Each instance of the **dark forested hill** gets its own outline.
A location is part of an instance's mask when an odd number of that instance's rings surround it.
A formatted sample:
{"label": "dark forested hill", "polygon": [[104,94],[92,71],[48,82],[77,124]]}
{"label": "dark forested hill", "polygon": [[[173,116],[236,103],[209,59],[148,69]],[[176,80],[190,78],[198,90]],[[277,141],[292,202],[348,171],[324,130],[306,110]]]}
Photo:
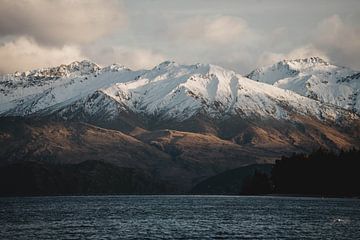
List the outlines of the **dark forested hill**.
{"label": "dark forested hill", "polygon": [[336,154],[328,151],[318,150],[309,155],[301,154],[296,154],[290,157],[284,157],[280,160],[276,161],[272,173],[272,179],[275,187],[274,192],[282,194],[297,194],[312,195],[335,196],[360,196],[360,150],[352,150]]}

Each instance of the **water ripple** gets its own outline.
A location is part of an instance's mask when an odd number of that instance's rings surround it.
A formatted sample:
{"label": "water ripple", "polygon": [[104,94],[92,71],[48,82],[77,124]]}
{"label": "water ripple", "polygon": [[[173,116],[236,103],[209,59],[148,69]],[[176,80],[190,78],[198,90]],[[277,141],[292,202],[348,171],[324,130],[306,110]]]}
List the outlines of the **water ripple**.
{"label": "water ripple", "polygon": [[0,239],[146,239],[292,239],[360,239],[360,200],[351,199],[284,198],[274,197],[240,197],[218,196],[90,196],[88,197],[44,197],[22,198],[0,198]]}

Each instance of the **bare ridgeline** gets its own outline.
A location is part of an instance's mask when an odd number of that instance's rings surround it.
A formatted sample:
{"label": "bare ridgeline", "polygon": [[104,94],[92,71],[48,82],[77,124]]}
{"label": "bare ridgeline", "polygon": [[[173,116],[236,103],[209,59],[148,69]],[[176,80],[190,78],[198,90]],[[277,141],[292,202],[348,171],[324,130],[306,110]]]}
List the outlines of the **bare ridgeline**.
{"label": "bare ridgeline", "polygon": [[[288,174],[294,172],[293,166],[297,166],[305,172],[307,167],[316,166],[317,171],[311,181],[321,185],[320,189],[327,189],[326,179],[343,179],[335,182],[338,189],[359,180],[352,176],[354,169],[360,170],[356,160],[360,154],[355,150],[340,154],[340,150],[358,149],[360,145],[360,93],[360,73],[347,68],[332,65],[317,57],[285,61],[254,70],[246,76],[209,64],[182,65],[167,61],[150,70],[133,71],[119,65],[101,67],[89,61],[75,62],[68,65],[1,76],[0,81],[0,195],[110,194],[189,193],[220,194],[257,194],[270,193],[326,195],[359,195],[355,190],[349,189],[343,192],[331,188],[324,192],[308,189],[300,175]],[[273,167],[276,160],[294,153],[308,154],[315,151],[311,156],[293,155],[294,161],[284,158]],[[285,187],[280,184],[295,176],[293,183]]]}

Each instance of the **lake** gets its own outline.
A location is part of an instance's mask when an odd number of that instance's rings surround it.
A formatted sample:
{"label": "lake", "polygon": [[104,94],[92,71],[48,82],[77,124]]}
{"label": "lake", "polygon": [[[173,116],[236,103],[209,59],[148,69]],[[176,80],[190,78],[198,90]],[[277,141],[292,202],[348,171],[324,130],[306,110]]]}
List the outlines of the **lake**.
{"label": "lake", "polygon": [[14,198],[0,198],[0,239],[117,239],[121,238],[160,239],[274,239],[360,239],[360,200],[354,199],[291,198],[287,197],[256,197],[234,196],[99,196],[67,197],[36,197]]}

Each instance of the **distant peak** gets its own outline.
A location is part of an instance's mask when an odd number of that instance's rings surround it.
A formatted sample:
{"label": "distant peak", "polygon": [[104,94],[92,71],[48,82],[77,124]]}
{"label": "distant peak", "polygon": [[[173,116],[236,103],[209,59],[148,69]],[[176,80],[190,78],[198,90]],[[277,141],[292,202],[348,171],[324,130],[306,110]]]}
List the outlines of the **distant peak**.
{"label": "distant peak", "polygon": [[287,60],[283,60],[282,62],[287,63],[292,63],[309,64],[320,64],[329,65],[329,63],[322,58],[321,57],[313,56],[313,57],[294,59]]}
{"label": "distant peak", "polygon": [[257,68],[256,69],[244,76],[254,80],[259,80],[260,75],[268,74],[268,72],[276,72],[276,74],[272,73],[270,78],[268,77],[267,83],[274,84],[281,77],[298,75],[301,72],[329,66],[331,65],[321,57],[313,56],[313,57],[293,59],[288,59],[277,62],[274,64]]}
{"label": "distant peak", "polygon": [[116,63],[114,63],[108,66],[103,68],[104,71],[119,71],[124,70],[131,71],[131,70],[123,65]]}
{"label": "distant peak", "polygon": [[19,77],[21,78],[29,76],[33,76],[39,79],[44,78],[56,78],[69,76],[70,74],[78,72],[82,75],[85,74],[93,73],[98,71],[101,70],[101,67],[95,63],[92,62],[88,60],[84,60],[80,61],[76,61],[72,62],[69,64],[62,64],[58,66],[52,67],[43,68],[31,70],[24,72],[16,72],[13,74],[15,77]]}
{"label": "distant peak", "polygon": [[158,70],[166,68],[173,66],[178,66],[178,64],[174,61],[166,60],[168,61],[165,61],[161,63],[155,67],[154,68],[154,69],[158,69]]}
{"label": "distant peak", "polygon": [[165,61],[159,64],[159,66],[167,66],[175,64],[175,61],[172,61],[169,60]]}
{"label": "distant peak", "polygon": [[294,73],[297,71],[301,71],[302,69],[306,69],[315,67],[320,66],[329,66],[330,64],[323,59],[319,57],[307,57],[309,58],[289,59],[283,60],[276,63],[275,64],[257,69],[258,70],[253,73],[260,72],[261,72],[267,69],[271,69],[273,70],[278,69],[282,69],[286,71],[292,71],[290,72]]}
{"label": "distant peak", "polygon": [[100,69],[101,67],[97,64],[88,60],[83,60],[81,61],[75,61],[67,65],[62,65],[60,66],[65,66],[71,69],[72,68],[81,67],[83,68],[88,67]]}

